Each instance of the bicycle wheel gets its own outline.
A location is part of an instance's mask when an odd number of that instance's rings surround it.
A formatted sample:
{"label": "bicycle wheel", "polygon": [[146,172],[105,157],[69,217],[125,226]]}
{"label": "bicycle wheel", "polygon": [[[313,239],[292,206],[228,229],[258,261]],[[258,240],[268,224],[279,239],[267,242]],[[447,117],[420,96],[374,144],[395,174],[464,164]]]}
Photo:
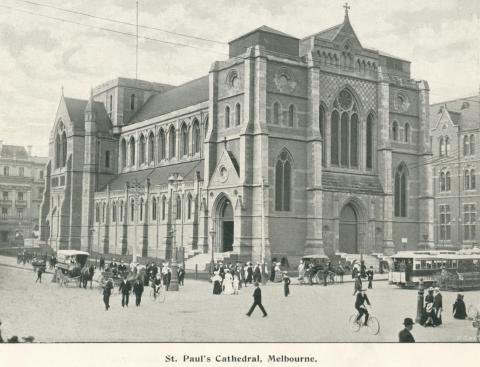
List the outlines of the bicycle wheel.
{"label": "bicycle wheel", "polygon": [[480,314],[476,306],[472,305],[470,305],[468,309],[467,315],[469,319],[476,319]]}
{"label": "bicycle wheel", "polygon": [[349,324],[350,329],[354,332],[358,332],[360,330],[361,324],[356,319],[358,315],[356,314],[352,314],[354,315],[351,315],[348,322]]}
{"label": "bicycle wheel", "polygon": [[371,335],[376,335],[379,333],[380,329],[380,325],[376,317],[374,317],[370,316],[368,321],[367,323],[367,327]]}
{"label": "bicycle wheel", "polygon": [[163,292],[159,292],[157,295],[157,301],[161,303],[164,303],[166,299],[165,293]]}

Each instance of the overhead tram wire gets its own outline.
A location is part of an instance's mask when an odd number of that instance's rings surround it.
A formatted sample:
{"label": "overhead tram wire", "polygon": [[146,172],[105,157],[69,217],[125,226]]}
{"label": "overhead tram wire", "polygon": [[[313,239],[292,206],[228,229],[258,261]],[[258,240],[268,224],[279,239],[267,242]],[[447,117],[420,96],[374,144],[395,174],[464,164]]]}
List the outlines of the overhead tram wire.
{"label": "overhead tram wire", "polygon": [[[25,0],[12,0],[15,1],[20,2],[36,6],[48,8],[69,13],[79,15],[109,22],[121,24],[136,27],[136,23],[132,23],[115,19],[97,16],[89,13],[68,9],[46,4]],[[138,27],[140,28],[153,30],[158,31],[177,36],[199,40],[218,44],[222,45],[226,45],[228,43],[220,41],[197,36],[195,36],[177,32],[167,30],[151,26],[143,25],[139,24]]]}
{"label": "overhead tram wire", "polygon": [[[48,19],[66,23],[77,25],[88,28],[100,30],[126,36],[133,37],[137,37],[136,34],[117,30],[100,26],[96,26],[74,21],[38,13],[33,12],[4,5],[0,5],[0,8],[8,9],[12,11],[19,12]],[[217,54],[222,55],[229,55],[226,53],[217,51],[203,47],[195,46],[183,43],[180,43],[171,41],[167,41],[156,38],[145,36],[137,36],[140,38],[151,41],[165,44],[173,46],[177,46],[198,49]]]}

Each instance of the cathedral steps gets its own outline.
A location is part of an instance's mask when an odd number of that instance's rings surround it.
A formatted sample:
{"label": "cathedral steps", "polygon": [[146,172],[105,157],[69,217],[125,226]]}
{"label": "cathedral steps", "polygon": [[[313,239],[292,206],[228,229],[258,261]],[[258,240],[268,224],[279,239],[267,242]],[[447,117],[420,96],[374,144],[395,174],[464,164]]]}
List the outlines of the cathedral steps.
{"label": "cathedral steps", "polygon": [[340,253],[336,253],[336,256],[340,257],[343,261],[348,262],[352,264],[355,262],[361,263],[359,262],[363,259],[365,265],[367,269],[371,266],[372,266],[375,272],[379,272],[380,266],[380,260],[383,258],[378,255],[380,254],[354,254]]}
{"label": "cathedral steps", "polygon": [[[185,266],[186,270],[194,271],[197,267],[198,271],[202,271],[209,270],[212,256],[211,257],[211,253],[197,253],[197,254],[185,260]],[[232,252],[226,252],[224,253],[214,253],[214,258],[215,262],[233,261],[231,258]]]}

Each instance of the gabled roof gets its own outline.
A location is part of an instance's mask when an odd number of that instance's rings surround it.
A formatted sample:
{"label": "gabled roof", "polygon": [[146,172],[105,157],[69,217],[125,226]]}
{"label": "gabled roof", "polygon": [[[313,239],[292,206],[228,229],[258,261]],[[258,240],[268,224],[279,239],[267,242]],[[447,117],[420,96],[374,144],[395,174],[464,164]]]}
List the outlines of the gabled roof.
{"label": "gabled roof", "polygon": [[7,145],[2,145],[2,147],[0,151],[0,157],[3,158],[13,158],[15,155],[16,159],[27,159],[29,158],[28,154],[26,150],[23,146]]}
{"label": "gabled roof", "polygon": [[320,32],[313,35],[314,36],[330,41],[333,41],[335,37],[343,26],[343,23],[336,25]]}
{"label": "gabled roof", "polygon": [[86,106],[88,101],[86,100],[64,97],[65,102],[69,116],[72,122],[74,123],[78,123],[83,124],[84,122],[84,114]]}
{"label": "gabled roof", "polygon": [[134,123],[144,121],[156,117],[193,105],[203,102],[208,101],[209,97],[209,75],[196,79],[162,93],[151,96],[146,102],[134,115],[128,123]]}
{"label": "gabled roof", "polygon": [[362,47],[360,42],[349,20],[348,14],[344,19],[343,23],[339,24],[317,33],[309,36],[304,39],[314,37],[326,40],[330,42],[334,42],[337,38],[339,34],[343,32],[343,33],[352,35],[354,40],[357,42],[359,47]]}
{"label": "gabled roof", "polygon": [[270,27],[265,25],[261,25],[263,26],[257,28],[230,41],[228,42],[230,43],[247,36],[256,32],[263,32],[278,35],[285,37],[296,39],[298,39],[298,38]]}
{"label": "gabled roof", "polygon": [[468,97],[437,103],[430,105],[430,111],[431,127],[432,129],[436,128],[441,117],[441,113],[446,111],[452,122],[455,126],[459,126],[463,129],[469,129],[480,128],[480,95]]}

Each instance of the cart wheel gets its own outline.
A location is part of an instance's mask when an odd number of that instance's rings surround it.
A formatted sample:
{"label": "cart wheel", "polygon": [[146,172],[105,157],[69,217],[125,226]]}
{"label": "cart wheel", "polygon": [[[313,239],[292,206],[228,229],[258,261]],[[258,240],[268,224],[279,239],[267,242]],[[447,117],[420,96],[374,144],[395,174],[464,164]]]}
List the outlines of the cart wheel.
{"label": "cart wheel", "polygon": [[356,314],[352,314],[354,315],[351,315],[348,322],[349,324],[350,329],[354,332],[358,332],[360,329],[361,325],[356,319],[358,315]]}

